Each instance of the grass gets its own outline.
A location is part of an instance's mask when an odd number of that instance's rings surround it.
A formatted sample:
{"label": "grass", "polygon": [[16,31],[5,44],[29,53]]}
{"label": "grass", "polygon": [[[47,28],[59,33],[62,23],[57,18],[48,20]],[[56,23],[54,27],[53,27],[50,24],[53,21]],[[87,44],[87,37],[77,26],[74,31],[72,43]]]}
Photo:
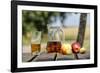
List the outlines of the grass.
{"label": "grass", "polygon": [[[78,28],[76,27],[72,27],[68,28],[64,28],[65,40],[73,40],[77,39],[78,32]],[[90,30],[88,26],[85,31],[85,39],[89,39],[90,37]]]}
{"label": "grass", "polygon": [[63,28],[65,36],[65,40],[75,40],[77,38],[78,28],[76,27],[72,27],[68,28],[64,28],[64,30]]}

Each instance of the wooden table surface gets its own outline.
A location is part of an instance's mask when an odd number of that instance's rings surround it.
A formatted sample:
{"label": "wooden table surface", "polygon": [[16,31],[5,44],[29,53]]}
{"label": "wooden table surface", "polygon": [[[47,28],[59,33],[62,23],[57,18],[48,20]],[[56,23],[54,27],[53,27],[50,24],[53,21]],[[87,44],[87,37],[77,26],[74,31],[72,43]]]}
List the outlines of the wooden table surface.
{"label": "wooden table surface", "polygon": [[[38,55],[33,55],[30,53],[23,53],[22,56],[22,61],[25,62],[32,62],[35,61],[33,62],[44,61],[55,61],[55,55],[56,53],[52,53],[42,52]],[[57,55],[56,61],[61,60],[75,60],[75,58],[73,54],[71,55],[64,55],[57,53]],[[89,53],[85,53],[87,54],[80,54],[78,55],[80,59],[89,59],[90,57],[89,58]]]}

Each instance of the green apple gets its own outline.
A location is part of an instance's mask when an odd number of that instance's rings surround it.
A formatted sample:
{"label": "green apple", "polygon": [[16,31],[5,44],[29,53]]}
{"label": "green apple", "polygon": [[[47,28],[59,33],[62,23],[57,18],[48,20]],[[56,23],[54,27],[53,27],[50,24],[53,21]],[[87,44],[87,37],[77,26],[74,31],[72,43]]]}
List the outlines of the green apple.
{"label": "green apple", "polygon": [[87,51],[86,50],[83,46],[82,49],[81,47],[79,52],[82,54],[83,54]]}

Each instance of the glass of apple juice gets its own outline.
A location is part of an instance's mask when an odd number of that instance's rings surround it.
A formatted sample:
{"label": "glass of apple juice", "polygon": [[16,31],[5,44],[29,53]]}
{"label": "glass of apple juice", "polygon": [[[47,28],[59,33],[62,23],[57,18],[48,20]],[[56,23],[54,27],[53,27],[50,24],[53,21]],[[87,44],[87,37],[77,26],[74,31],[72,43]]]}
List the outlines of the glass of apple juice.
{"label": "glass of apple juice", "polygon": [[41,50],[41,31],[36,31],[32,33],[31,44],[31,54],[34,55],[39,55]]}

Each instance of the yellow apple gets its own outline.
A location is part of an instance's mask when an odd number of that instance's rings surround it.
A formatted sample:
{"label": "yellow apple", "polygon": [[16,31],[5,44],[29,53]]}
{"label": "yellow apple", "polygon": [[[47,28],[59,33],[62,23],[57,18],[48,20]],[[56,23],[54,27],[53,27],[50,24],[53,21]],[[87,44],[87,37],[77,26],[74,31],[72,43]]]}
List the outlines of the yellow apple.
{"label": "yellow apple", "polygon": [[72,54],[72,49],[70,44],[66,44],[67,54]]}
{"label": "yellow apple", "polygon": [[70,44],[62,44],[61,51],[60,51],[63,55],[67,55],[72,54],[72,49]]}
{"label": "yellow apple", "polygon": [[80,53],[83,54],[87,51],[86,50],[83,46],[81,49],[80,47]]}

